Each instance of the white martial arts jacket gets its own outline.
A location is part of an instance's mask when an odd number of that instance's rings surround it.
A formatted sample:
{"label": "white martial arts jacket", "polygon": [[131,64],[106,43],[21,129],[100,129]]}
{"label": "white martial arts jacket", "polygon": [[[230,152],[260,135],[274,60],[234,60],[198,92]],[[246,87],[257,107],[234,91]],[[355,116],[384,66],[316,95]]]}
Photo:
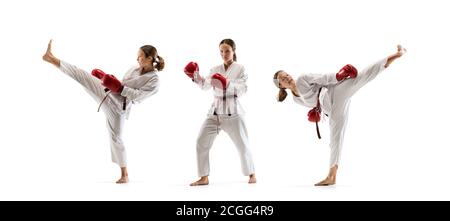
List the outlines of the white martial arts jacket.
{"label": "white martial arts jacket", "polygon": [[334,74],[306,74],[298,77],[296,84],[298,90],[300,94],[300,97],[293,96],[294,101],[304,106],[312,108],[316,106],[318,97],[319,89],[322,88],[320,92],[319,99],[320,104],[322,109],[326,114],[330,114],[331,110],[331,101],[329,91],[329,86],[334,85],[338,82]]}
{"label": "white martial arts jacket", "polygon": [[224,91],[223,89],[214,87],[214,101],[208,113],[208,115],[218,114],[233,115],[235,114],[240,115],[246,114],[243,109],[239,102],[238,98],[244,94],[247,90],[247,77],[244,66],[235,62],[233,62],[230,66],[226,72],[225,69],[224,64],[219,65],[211,69],[208,77],[204,78],[197,73],[194,73],[194,81],[201,89],[206,90],[210,89],[212,87],[211,82],[211,78],[214,73],[219,73],[223,75],[229,82],[227,87]]}
{"label": "white martial arts jacket", "polygon": [[[122,80],[124,87],[120,95],[119,94],[111,93],[109,96],[113,99],[109,99],[114,103],[114,106],[119,107],[119,113],[125,113],[127,118],[128,118],[132,104],[135,104],[140,102],[146,98],[154,94],[158,91],[159,85],[159,79],[157,74],[157,70],[152,71],[141,75],[140,68],[138,67],[133,67],[127,71],[125,75]],[[126,108],[127,109],[123,110],[123,103],[125,97],[126,99]]]}

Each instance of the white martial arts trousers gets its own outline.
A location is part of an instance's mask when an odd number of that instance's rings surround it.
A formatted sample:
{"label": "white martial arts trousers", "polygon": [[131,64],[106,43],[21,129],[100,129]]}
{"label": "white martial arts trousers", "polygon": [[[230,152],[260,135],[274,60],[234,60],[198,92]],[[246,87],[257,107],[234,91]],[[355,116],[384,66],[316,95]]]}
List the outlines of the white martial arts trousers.
{"label": "white martial arts trousers", "polygon": [[329,113],[330,137],[330,168],[339,164],[343,142],[346,124],[348,117],[348,110],[352,96],[363,86],[372,80],[381,72],[385,69],[384,65],[387,63],[387,57],[370,65],[358,73],[357,77],[352,79],[347,79],[340,83],[329,87],[329,91],[331,99],[331,113]]}
{"label": "white martial arts trousers", "polygon": [[207,119],[204,121],[197,140],[197,156],[198,174],[200,177],[209,175],[210,171],[209,156],[209,152],[216,137],[219,131],[223,129],[230,137],[237,148],[240,156],[241,166],[243,174],[247,176],[254,173],[254,167],[252,157],[248,145],[248,136],[246,127],[242,116],[238,115],[209,115]]}
{"label": "white martial arts trousers", "polygon": [[[107,127],[109,132],[110,138],[111,153],[112,157],[112,161],[117,164],[121,167],[125,167],[127,165],[125,148],[121,136],[125,118],[125,112],[121,110],[120,104],[119,106],[117,102],[114,102],[111,98],[107,98],[103,104],[101,109],[105,112]],[[94,99],[99,103],[103,98],[106,94],[100,80],[96,78],[89,73],[73,65],[67,63],[61,60],[60,70],[81,84]],[[114,95],[110,94],[109,96],[111,97]]]}

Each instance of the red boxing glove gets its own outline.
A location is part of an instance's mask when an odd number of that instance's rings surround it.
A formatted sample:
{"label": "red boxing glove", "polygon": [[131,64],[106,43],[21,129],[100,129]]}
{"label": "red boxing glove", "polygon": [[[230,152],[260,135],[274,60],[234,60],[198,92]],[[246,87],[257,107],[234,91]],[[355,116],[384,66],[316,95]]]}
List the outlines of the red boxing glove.
{"label": "red boxing glove", "polygon": [[197,63],[195,62],[190,62],[185,66],[184,70],[185,74],[192,79],[194,79],[194,72],[198,72],[199,71],[199,67]]}
{"label": "red boxing glove", "polygon": [[93,69],[91,73],[92,75],[99,79],[101,79],[107,74],[102,71],[103,70],[97,69]]}
{"label": "red boxing glove", "polygon": [[102,79],[102,85],[104,86],[113,92],[117,93],[121,93],[123,89],[123,85],[122,84],[114,75],[107,74],[106,73]]}
{"label": "red boxing glove", "polygon": [[227,80],[224,76],[219,73],[216,73],[212,75],[212,79],[211,83],[214,87],[218,87],[222,89],[225,89],[227,86]]}
{"label": "red boxing glove", "polygon": [[321,139],[321,137],[319,129],[318,122],[320,121],[321,117],[321,109],[319,105],[311,109],[308,113],[308,120],[316,124],[316,130],[318,138]]}
{"label": "red boxing glove", "polygon": [[309,111],[308,114],[308,121],[313,122],[319,122],[321,118],[321,112],[320,108],[316,107],[315,107]]}
{"label": "red boxing glove", "polygon": [[336,75],[336,79],[339,81],[343,80],[349,77],[350,78],[356,78],[358,72],[356,68],[350,64],[348,64],[341,68],[341,69]]}

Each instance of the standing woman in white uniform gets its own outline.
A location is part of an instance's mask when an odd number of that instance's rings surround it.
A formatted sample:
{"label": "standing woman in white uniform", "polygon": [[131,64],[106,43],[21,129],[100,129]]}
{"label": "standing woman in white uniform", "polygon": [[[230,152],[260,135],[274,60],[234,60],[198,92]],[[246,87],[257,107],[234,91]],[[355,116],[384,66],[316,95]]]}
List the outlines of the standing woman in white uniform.
{"label": "standing woman in white uniform", "polygon": [[132,105],[141,101],[157,92],[159,85],[159,81],[157,73],[164,68],[164,59],[158,55],[156,48],[150,45],[143,45],[138,51],[137,59],[139,66],[129,69],[121,82],[112,75],[106,74],[102,71],[98,69],[94,69],[91,74],[75,66],[57,58],[52,54],[51,47],[52,42],[50,39],[47,50],[43,57],[44,60],[54,65],[70,77],[82,85],[91,96],[99,103],[105,113],[107,126],[109,132],[112,160],[115,163],[121,168],[121,177],[115,183],[126,183],[130,180],[128,178],[126,152],[122,137],[124,119],[127,119]]}
{"label": "standing woman in white uniform", "polygon": [[249,176],[248,184],[256,183],[256,177],[252,157],[248,145],[248,138],[246,126],[243,117],[244,112],[238,100],[247,90],[247,83],[246,85],[247,76],[243,65],[236,63],[236,47],[233,39],[225,39],[220,42],[219,47],[223,63],[211,69],[208,77],[205,78],[200,75],[198,65],[192,61],[185,67],[185,72],[201,89],[207,90],[213,87],[214,101],[203,124],[197,139],[197,157],[198,175],[200,179],[190,184],[191,186],[204,185],[208,185],[209,181],[208,177],[210,173],[209,156],[209,152],[214,141],[220,130],[224,130],[230,137],[237,148],[240,158],[242,171],[245,176]]}
{"label": "standing woman in white uniform", "polygon": [[336,74],[325,74],[327,75],[311,74],[301,75],[295,82],[290,75],[281,70],[275,73],[273,80],[276,86],[280,89],[277,101],[281,102],[286,98],[287,94],[286,89],[290,89],[293,95],[294,101],[304,106],[313,108],[318,106],[325,114],[329,116],[330,134],[330,167],[329,172],[326,178],[315,185],[319,186],[334,185],[336,181],[336,176],[342,148],[345,129],[348,116],[348,110],[351,98],[360,88],[372,80],[395,60],[404,54],[407,51],[399,45],[397,48],[397,52],[370,65],[358,73],[356,69],[351,65],[347,65]]}

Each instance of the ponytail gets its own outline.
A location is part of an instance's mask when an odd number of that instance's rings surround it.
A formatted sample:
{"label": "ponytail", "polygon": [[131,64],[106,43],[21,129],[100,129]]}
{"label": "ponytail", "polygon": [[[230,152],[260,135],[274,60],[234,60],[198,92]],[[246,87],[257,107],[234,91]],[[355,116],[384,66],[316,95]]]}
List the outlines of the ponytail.
{"label": "ponytail", "polygon": [[156,58],[158,59],[154,59],[154,63],[155,61],[156,65],[154,65],[154,69],[155,67],[158,71],[162,71],[164,69],[165,65],[164,59],[161,56],[157,55]]}
{"label": "ponytail", "polygon": [[284,101],[288,94],[287,93],[285,88],[280,88],[278,95],[277,100],[280,102]]}

